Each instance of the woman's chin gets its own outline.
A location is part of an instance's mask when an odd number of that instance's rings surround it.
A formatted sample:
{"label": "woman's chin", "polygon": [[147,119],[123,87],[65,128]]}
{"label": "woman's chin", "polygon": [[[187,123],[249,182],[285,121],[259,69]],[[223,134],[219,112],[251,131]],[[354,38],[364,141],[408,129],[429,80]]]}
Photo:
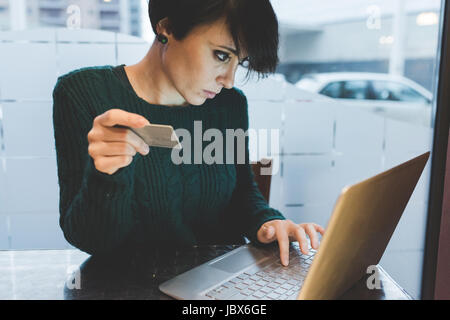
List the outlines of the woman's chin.
{"label": "woman's chin", "polygon": [[190,105],[199,106],[203,105],[206,101],[207,99],[203,97],[199,96],[200,97],[195,97],[197,98],[187,100],[187,101]]}

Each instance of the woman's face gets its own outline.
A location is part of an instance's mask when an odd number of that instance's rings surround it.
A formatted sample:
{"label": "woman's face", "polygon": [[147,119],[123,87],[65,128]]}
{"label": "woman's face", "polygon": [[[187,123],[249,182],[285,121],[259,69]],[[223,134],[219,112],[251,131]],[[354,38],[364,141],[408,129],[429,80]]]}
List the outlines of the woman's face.
{"label": "woman's face", "polygon": [[178,93],[189,103],[193,105],[202,105],[206,99],[211,99],[220,92],[223,87],[230,89],[234,86],[235,73],[239,63],[246,56],[237,57],[236,48],[232,37],[223,19],[209,25],[197,27],[189,33],[187,37],[180,41],[178,41],[170,34],[165,33],[169,40],[162,54],[162,66],[166,75],[171,82]]}

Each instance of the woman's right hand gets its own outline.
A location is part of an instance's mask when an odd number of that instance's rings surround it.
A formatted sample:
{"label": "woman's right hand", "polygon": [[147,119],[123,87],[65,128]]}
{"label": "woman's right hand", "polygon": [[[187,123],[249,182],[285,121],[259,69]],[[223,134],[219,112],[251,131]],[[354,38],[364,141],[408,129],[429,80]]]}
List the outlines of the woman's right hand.
{"label": "woman's right hand", "polygon": [[149,146],[139,137],[129,129],[113,127],[117,125],[126,126],[132,128],[141,128],[151,123],[142,116],[137,114],[131,113],[118,109],[111,109],[93,119],[93,128],[89,132],[87,137],[89,142],[88,153],[93,158],[96,169],[101,172],[111,175],[123,167],[130,165],[137,152],[146,155],[149,153]]}

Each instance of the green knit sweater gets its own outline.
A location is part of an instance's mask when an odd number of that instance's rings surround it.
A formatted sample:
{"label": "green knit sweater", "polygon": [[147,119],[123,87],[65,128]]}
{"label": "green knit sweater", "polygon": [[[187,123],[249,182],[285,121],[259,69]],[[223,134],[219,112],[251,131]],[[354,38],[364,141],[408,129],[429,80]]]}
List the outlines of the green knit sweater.
{"label": "green knit sweater", "polygon": [[[53,120],[60,192],[60,225],[67,241],[76,247],[90,254],[107,254],[124,247],[129,249],[138,246],[155,249],[160,248],[207,244],[221,244],[242,242],[244,236],[257,243],[256,232],[264,222],[275,219],[285,219],[280,212],[268,206],[255,183],[248,156],[248,137],[245,146],[245,164],[219,164],[173,163],[171,159],[171,149],[152,147],[147,157],[137,153],[131,164],[110,175],[98,171],[88,152],[87,134],[91,130],[94,118],[110,109],[117,108],[141,115],[154,124],[164,124],[188,130],[194,138],[194,121],[201,121],[203,132],[210,128],[219,129],[225,138],[225,129],[248,129],[248,112],[246,96],[238,89],[223,89],[219,95],[200,106],[189,105],[176,107],[150,104],[136,95],[122,66],[108,66],[92,67],[76,70],[58,78],[53,94]],[[228,150],[224,138],[224,156]],[[204,148],[212,142],[202,142]]]}

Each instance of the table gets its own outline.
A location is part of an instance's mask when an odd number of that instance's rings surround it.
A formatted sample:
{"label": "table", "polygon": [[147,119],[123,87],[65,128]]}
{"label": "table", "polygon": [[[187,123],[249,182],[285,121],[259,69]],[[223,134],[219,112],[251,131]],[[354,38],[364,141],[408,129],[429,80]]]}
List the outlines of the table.
{"label": "table", "polygon": [[[59,250],[26,250],[0,251],[0,299],[4,300],[17,299],[55,300],[66,299],[70,300],[87,299],[135,299],[168,300],[173,299],[158,290],[158,285],[174,276],[192,268],[238,247],[240,245],[222,245],[218,246],[198,246],[162,253],[149,253],[144,251],[128,252],[109,257],[94,257],[75,249]],[[340,299],[395,300],[412,299],[387,273],[381,266],[377,266],[379,271],[381,289],[368,290],[366,282],[367,277],[362,279],[343,295]]]}

